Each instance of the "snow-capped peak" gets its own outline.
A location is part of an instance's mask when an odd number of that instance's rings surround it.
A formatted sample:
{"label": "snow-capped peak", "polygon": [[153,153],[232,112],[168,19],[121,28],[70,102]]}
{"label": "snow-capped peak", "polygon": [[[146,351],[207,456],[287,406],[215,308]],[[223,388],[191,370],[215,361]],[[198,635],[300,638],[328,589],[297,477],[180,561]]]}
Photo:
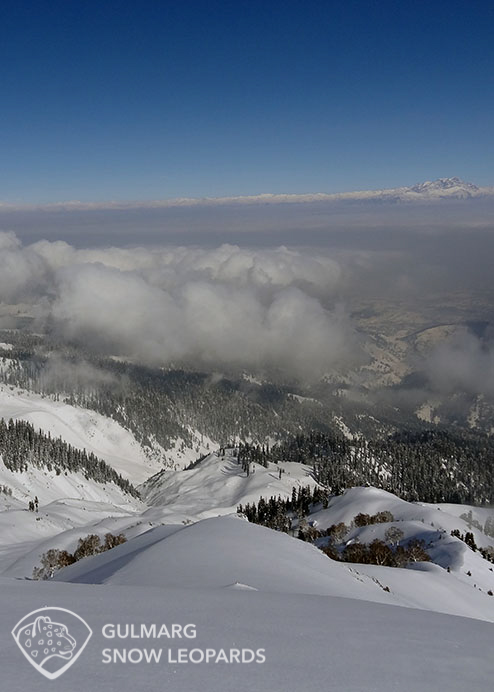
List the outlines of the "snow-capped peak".
{"label": "snow-capped peak", "polygon": [[445,192],[447,196],[467,197],[477,195],[481,192],[479,187],[472,183],[463,181],[459,177],[441,178],[434,181],[428,181],[414,185],[407,189],[411,192],[428,195],[444,196]]}

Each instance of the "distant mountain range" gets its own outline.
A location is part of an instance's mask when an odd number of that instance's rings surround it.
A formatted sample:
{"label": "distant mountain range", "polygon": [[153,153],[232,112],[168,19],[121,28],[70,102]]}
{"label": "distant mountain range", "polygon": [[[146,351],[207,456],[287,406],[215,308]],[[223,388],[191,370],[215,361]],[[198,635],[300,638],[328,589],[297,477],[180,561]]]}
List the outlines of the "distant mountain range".
{"label": "distant mountain range", "polygon": [[0,202],[0,211],[13,211],[21,209],[64,210],[122,210],[129,209],[208,206],[253,205],[322,202],[364,202],[368,201],[387,202],[433,202],[439,200],[464,199],[487,197],[494,197],[494,187],[480,187],[456,177],[451,177],[418,183],[412,186],[404,186],[395,188],[334,193],[266,193],[248,196],[189,198],[180,198],[167,200],[87,202],[71,201],[39,205],[19,205]]}
{"label": "distant mountain range", "polygon": [[441,178],[434,181],[428,181],[407,187],[337,193],[278,194],[264,194],[252,196],[196,200],[176,200],[169,204],[215,204],[298,203],[324,201],[332,202],[347,201],[417,202],[426,202],[443,199],[463,199],[490,196],[494,196],[494,188],[477,186],[472,183],[463,181],[457,177]]}

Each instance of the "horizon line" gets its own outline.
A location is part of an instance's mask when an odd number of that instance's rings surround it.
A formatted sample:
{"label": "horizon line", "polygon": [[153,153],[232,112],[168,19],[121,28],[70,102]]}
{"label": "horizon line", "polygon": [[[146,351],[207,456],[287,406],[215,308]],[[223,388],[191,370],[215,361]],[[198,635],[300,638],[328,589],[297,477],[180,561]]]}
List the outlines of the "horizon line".
{"label": "horizon line", "polygon": [[[119,201],[113,200],[84,202],[79,200],[39,203],[30,203],[0,202],[0,211],[93,211],[170,208],[185,207],[243,205],[253,205],[349,201],[365,201],[375,199],[410,202],[423,201],[432,202],[450,199],[467,199],[494,195],[494,186],[478,186],[455,177],[450,177],[417,183],[411,186],[330,193],[325,192],[303,193],[261,193],[253,195],[237,195],[218,197],[183,197],[164,199]],[[445,188],[432,187],[443,182],[455,184]],[[416,190],[420,187],[425,187],[425,190]],[[426,186],[432,186],[429,190]]]}

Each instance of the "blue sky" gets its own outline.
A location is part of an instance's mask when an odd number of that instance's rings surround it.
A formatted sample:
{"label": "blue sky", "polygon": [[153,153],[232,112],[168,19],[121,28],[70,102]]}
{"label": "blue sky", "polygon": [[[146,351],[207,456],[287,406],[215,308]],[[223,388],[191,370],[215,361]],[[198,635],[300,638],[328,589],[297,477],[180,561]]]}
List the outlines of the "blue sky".
{"label": "blue sky", "polygon": [[125,200],[286,192],[344,191],[405,185],[442,176],[458,176],[481,185],[494,185],[494,47],[494,5],[491,1],[376,2],[334,1],[278,2],[184,2],[24,2],[2,2],[0,10],[0,201],[33,203],[69,200]]}

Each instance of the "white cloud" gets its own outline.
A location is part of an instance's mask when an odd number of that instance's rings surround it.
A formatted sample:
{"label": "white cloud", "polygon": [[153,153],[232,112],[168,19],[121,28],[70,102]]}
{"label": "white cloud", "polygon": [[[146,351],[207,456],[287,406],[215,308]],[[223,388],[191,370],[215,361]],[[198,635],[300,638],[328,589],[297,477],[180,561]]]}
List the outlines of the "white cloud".
{"label": "white cloud", "polygon": [[49,268],[43,258],[30,248],[22,248],[20,243],[13,233],[0,233],[0,301],[21,301],[31,299],[45,291],[49,272]]}
{"label": "white cloud", "polygon": [[281,247],[262,251],[249,250],[230,245],[210,249],[175,247],[156,249],[76,249],[64,242],[39,242],[23,248],[11,233],[0,236],[2,274],[11,280],[0,284],[0,299],[14,301],[30,295],[33,302],[42,303],[61,336],[82,341],[110,352],[160,364],[194,362],[199,366],[278,367],[302,375],[319,374],[339,362],[348,360],[356,351],[357,338],[343,309],[330,307],[341,280],[341,267],[334,260]]}
{"label": "white cloud", "polygon": [[450,394],[460,391],[476,394],[494,395],[494,340],[487,338],[481,339],[469,332],[463,332],[442,343],[435,349],[426,362],[426,371],[434,389],[442,393]]}

